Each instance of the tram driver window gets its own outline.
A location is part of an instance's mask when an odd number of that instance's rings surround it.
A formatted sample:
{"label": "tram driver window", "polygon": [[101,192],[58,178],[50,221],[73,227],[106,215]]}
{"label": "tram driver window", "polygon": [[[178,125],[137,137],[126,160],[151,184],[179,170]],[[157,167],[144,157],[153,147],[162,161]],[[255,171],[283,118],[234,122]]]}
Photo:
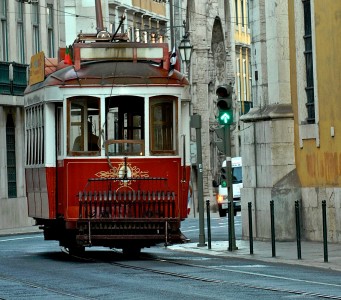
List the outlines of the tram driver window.
{"label": "tram driver window", "polygon": [[131,156],[140,156],[144,155],[144,98],[136,96],[115,96],[106,99],[106,142],[105,140],[106,153],[110,156],[124,155]]}
{"label": "tram driver window", "polygon": [[100,122],[99,107],[99,99],[92,97],[75,97],[71,99],[70,98],[68,103],[69,119],[69,144],[68,142],[69,152],[73,155],[100,155],[100,130],[99,126]]}

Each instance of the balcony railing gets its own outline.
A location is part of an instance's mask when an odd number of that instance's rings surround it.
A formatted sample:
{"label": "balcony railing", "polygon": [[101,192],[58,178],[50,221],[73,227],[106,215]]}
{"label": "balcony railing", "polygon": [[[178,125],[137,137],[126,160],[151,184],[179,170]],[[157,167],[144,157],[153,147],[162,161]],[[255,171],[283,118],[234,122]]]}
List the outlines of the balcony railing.
{"label": "balcony railing", "polygon": [[12,95],[19,96],[23,96],[25,89],[27,86],[27,71],[28,65],[25,64],[21,64],[13,62],[12,63],[8,62],[0,62],[0,94]]}

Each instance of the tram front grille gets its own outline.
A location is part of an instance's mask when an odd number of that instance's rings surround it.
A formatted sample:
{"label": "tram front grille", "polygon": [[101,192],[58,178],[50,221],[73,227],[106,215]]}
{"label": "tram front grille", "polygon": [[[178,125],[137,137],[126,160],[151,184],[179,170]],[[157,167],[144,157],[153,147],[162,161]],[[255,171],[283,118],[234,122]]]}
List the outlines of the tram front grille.
{"label": "tram front grille", "polygon": [[80,191],[78,194],[79,212],[79,219],[111,219],[134,218],[138,219],[145,218],[176,218],[176,197],[174,192],[168,191],[130,191],[96,191],[84,192]]}

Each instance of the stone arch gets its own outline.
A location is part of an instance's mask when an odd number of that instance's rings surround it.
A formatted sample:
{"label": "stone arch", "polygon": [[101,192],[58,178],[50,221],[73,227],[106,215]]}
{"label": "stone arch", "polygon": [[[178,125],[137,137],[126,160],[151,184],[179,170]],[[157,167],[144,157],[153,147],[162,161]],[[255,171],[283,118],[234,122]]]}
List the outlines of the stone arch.
{"label": "stone arch", "polygon": [[214,64],[215,76],[217,83],[217,85],[222,84],[224,84],[226,80],[226,55],[224,37],[221,20],[219,17],[216,17],[213,24],[212,33],[211,47],[213,58]]}

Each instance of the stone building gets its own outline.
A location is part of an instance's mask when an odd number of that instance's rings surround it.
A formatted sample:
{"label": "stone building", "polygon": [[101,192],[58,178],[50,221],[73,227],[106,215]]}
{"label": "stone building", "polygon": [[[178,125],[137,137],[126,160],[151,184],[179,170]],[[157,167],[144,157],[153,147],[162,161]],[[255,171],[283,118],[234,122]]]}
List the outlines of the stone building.
{"label": "stone building", "polygon": [[59,12],[63,10],[63,1],[57,0],[22,1],[0,0],[1,25],[0,36],[1,41],[0,50],[0,136],[1,142],[0,147],[0,229],[33,225],[33,220],[28,217],[24,172],[25,155],[24,138],[24,115],[23,108],[24,104],[23,95],[28,79],[28,67],[32,54],[43,51],[48,58],[55,55],[59,45],[65,43],[64,34],[64,16]]}
{"label": "stone building", "polygon": [[245,124],[242,139],[243,148],[244,188],[242,192],[243,237],[249,236],[247,213],[248,202],[252,203],[254,226],[253,237],[260,239],[270,239],[270,200],[274,202],[275,231],[277,240],[296,239],[296,215],[295,204],[299,206],[298,214],[301,226],[301,237],[309,240],[322,241],[323,237],[322,202],[326,200],[326,208],[328,240],[334,242],[341,242],[341,227],[340,216],[341,210],[340,177],[341,145],[337,132],[341,130],[339,97],[337,89],[340,85],[339,66],[340,61],[338,53],[340,41],[336,38],[341,27],[340,21],[341,3],[337,1],[303,0],[275,1],[250,1],[250,14],[252,41],[252,91],[254,102],[254,108],[241,118]]}
{"label": "stone building", "polygon": [[[212,186],[212,180],[219,181],[220,171],[222,162],[226,156],[218,150],[216,146],[217,137],[214,130],[219,126],[217,122],[216,89],[219,85],[232,85],[234,92],[233,100],[234,114],[234,123],[231,127],[232,147],[231,156],[240,156],[242,152],[242,146],[240,136],[244,126],[240,121],[240,116],[246,113],[252,106],[250,69],[250,33],[248,17],[248,11],[249,1],[245,0],[226,1],[220,0],[189,0],[183,1],[184,13],[191,43],[194,47],[189,71],[190,89],[190,95],[192,103],[192,113],[201,115],[202,121],[202,150],[204,198],[211,199],[211,203],[215,204],[215,190]],[[194,179],[198,168],[194,162],[193,169]]]}

